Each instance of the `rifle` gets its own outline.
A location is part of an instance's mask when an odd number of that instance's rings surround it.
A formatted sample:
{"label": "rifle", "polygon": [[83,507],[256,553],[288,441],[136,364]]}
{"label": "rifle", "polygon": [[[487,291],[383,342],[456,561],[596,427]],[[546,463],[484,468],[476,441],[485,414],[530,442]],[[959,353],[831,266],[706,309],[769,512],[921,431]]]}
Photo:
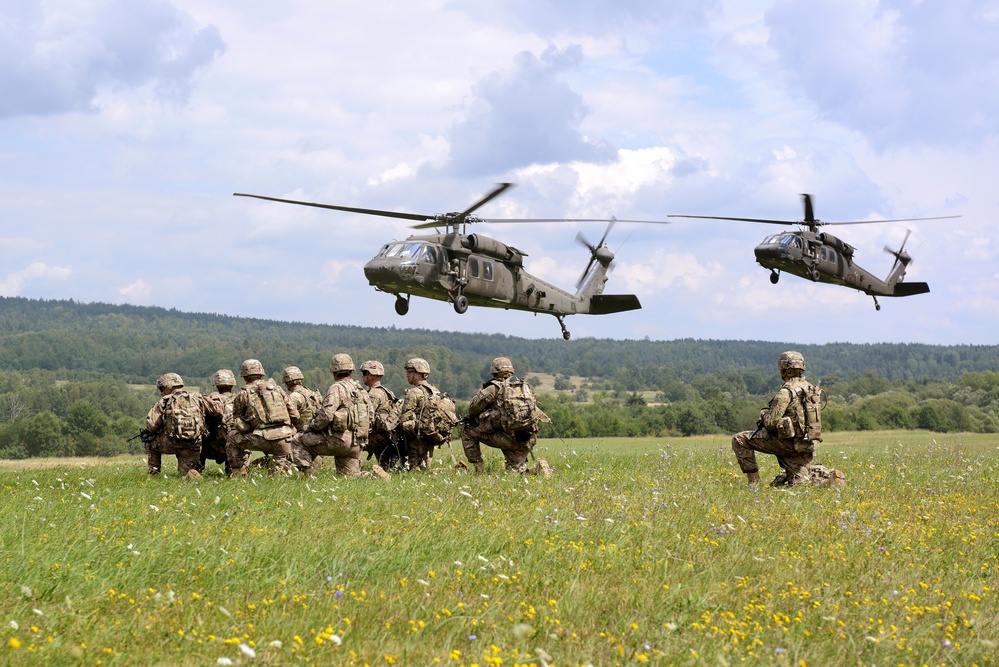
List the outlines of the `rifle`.
{"label": "rifle", "polygon": [[147,429],[142,429],[139,433],[135,435],[130,438],[128,438],[126,442],[131,442],[138,438],[145,444],[149,445],[148,444],[155,440],[157,433],[152,432]]}

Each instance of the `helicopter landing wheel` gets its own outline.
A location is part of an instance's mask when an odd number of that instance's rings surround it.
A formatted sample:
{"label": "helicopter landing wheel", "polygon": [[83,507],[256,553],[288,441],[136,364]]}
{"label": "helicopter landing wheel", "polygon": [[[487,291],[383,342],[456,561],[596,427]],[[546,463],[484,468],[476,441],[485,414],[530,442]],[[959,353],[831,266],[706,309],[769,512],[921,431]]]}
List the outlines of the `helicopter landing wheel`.
{"label": "helicopter landing wheel", "polygon": [[810,277],[812,281],[817,282],[818,281],[820,276],[818,270],[816,269],[812,269],[809,274],[809,278]]}
{"label": "helicopter landing wheel", "polygon": [[458,314],[462,314],[466,312],[469,305],[467,297],[460,295],[455,298],[453,305],[454,309]]}
{"label": "helicopter landing wheel", "polygon": [[776,271],[772,271],[769,278],[771,283],[776,285],[778,283],[780,275]]}
{"label": "helicopter landing wheel", "polygon": [[563,339],[567,341],[571,339],[571,334],[566,327],[564,323],[564,320],[562,316],[556,316],[561,328],[562,332]]}
{"label": "helicopter landing wheel", "polygon": [[395,302],[395,310],[399,316],[404,316],[408,313],[409,309],[409,298],[404,299],[401,295],[397,295],[397,298]]}
{"label": "helicopter landing wheel", "polygon": [[876,311],[880,311],[881,307],[879,303],[878,302],[876,297],[872,297],[874,300]]}

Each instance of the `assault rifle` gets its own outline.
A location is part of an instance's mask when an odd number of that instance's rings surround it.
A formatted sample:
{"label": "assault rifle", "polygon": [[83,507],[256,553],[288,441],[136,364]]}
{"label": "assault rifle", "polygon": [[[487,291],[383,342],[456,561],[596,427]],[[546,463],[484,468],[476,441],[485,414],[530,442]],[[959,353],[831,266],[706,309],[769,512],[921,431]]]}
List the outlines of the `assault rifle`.
{"label": "assault rifle", "polygon": [[139,433],[127,439],[127,442],[131,442],[138,438],[145,444],[151,443],[157,436],[158,432],[152,432],[147,429],[142,429]]}

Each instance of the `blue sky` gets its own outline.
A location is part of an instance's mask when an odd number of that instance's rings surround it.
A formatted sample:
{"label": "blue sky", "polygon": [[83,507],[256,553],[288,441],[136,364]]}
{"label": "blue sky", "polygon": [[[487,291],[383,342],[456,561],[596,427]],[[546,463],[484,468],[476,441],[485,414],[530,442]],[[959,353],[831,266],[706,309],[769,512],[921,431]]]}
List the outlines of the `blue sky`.
{"label": "blue sky", "polygon": [[[885,276],[894,259],[881,248],[900,244],[909,229],[910,280],[930,283],[930,294],[882,301],[877,313],[870,296],[785,276],[775,287],[753,257],[753,246],[777,228],[748,223],[678,220],[667,226],[616,225],[608,241],[618,256],[606,293],[638,293],[644,308],[633,313],[568,318],[574,337],[995,344],[999,322],[999,191],[999,2],[949,2],[812,0],[679,2],[513,0],[505,2],[249,2],[118,0],[60,3],[0,0],[0,295],[148,305],[282,320],[457,330],[543,338],[560,336],[553,317],[474,308],[459,316],[445,303],[414,299],[407,317],[395,315],[392,297],[369,288],[361,268],[383,243],[411,234],[405,222],[235,198],[235,191],[353,206],[429,213],[462,210],[500,181],[519,185],[477,212],[484,217],[605,217],[665,220],[668,213],[800,219],[800,193],[812,193],[818,218],[829,220],[961,215],[961,219],[840,228],[862,267]],[[487,225],[475,230],[525,250],[529,272],[571,290],[588,259],[574,238],[579,229],[593,241],[603,233],[601,225],[553,224],[535,227]]]}

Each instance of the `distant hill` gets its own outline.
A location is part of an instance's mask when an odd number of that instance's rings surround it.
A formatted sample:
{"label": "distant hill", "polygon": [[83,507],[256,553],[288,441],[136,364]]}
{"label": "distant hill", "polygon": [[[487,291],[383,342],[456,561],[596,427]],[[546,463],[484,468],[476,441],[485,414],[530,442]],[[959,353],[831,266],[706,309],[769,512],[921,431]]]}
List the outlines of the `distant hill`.
{"label": "distant hill", "polygon": [[283,322],[135,306],[0,297],[0,370],[27,372],[42,369],[65,379],[119,378],[134,383],[149,383],[168,369],[203,384],[217,368],[237,368],[242,359],[258,357],[270,373],[292,363],[301,367],[315,386],[325,386],[328,361],[334,350],[350,352],[357,364],[368,358],[379,359],[386,365],[388,382],[399,389],[404,385],[402,367],[407,358],[419,355],[428,359],[435,370],[431,380],[458,397],[469,397],[487,375],[489,360],[500,355],[512,357],[519,373],[536,372],[587,377],[627,391],[669,391],[679,383],[697,386],[699,377],[716,376],[751,394],[764,394],[775,384],[777,355],[789,348],[804,353],[811,378],[844,379],[873,372],[888,381],[955,378],[966,372],[999,372],[999,346],[943,346],[897,343],[801,345],[790,342],[733,341],[684,339],[671,341],[584,339],[570,341],[396,328],[379,328]]}

